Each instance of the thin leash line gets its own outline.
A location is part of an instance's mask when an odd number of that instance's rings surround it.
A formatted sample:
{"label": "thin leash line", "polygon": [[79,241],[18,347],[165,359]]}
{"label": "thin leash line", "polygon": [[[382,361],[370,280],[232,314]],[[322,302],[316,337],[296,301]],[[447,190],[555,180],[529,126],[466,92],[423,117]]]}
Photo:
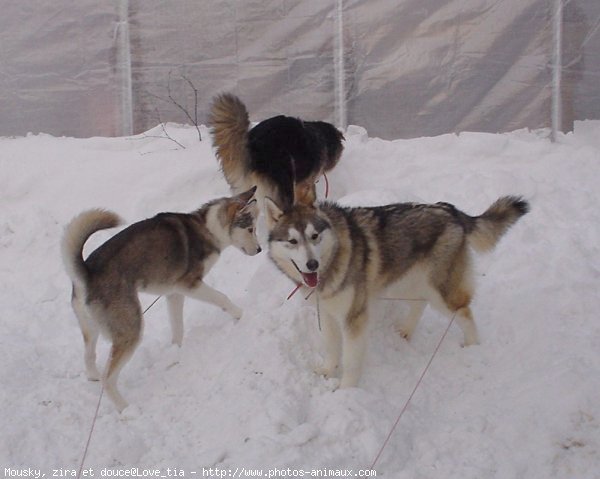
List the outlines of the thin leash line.
{"label": "thin leash line", "polygon": [[[380,457],[386,447],[402,417],[423,379],[439,350],[449,330],[455,319],[457,313],[455,312],[448,324],[425,368],[406,402],[389,432],[382,446],[378,452],[370,467],[372,469],[374,468]],[[395,298],[388,298],[382,297],[378,299],[392,300]],[[419,301],[416,299],[405,299],[408,301]]]}
{"label": "thin leash line", "polygon": [[287,296],[286,300],[290,300],[301,287],[303,285],[300,283],[299,282],[288,296]]}
{"label": "thin leash line", "polygon": [[[454,313],[427,363],[414,387],[389,432],[384,442],[378,452],[370,467],[371,471],[375,467],[381,455],[387,446],[401,419],[411,402],[413,397],[421,384],[450,329],[456,317],[456,313]],[[376,299],[390,301],[394,300],[403,301],[426,301],[425,299],[419,298],[405,298],[379,297]],[[317,315],[319,331],[321,331],[321,322],[319,302],[319,296],[317,292],[316,299]],[[303,284],[298,283],[291,293],[288,295],[287,300],[291,299]],[[303,299],[307,300],[313,293],[316,289],[312,289],[308,295]]]}
{"label": "thin leash line", "polygon": [[[101,389],[90,429],[78,471],[76,479],[80,478],[82,473],[91,440],[97,419],[104,391],[104,385],[105,384],[101,383]],[[158,296],[142,313],[143,315],[163,296]]]}
{"label": "thin leash line", "polygon": [[410,404],[411,401],[438,352],[456,316],[456,313],[454,313],[430,358],[427,364],[423,370],[416,384],[401,410],[395,422],[389,432],[383,444],[377,454],[375,458],[371,464],[370,469],[373,470],[381,455],[388,444],[392,436],[402,417]]}
{"label": "thin leash line", "polygon": [[142,314],[144,315],[148,310],[154,306],[154,304],[163,296],[158,296],[143,312]]}
{"label": "thin leash line", "polygon": [[[418,302],[423,302],[428,300],[421,298],[406,298],[384,297],[377,297],[376,299],[380,300],[389,301],[397,301]],[[302,283],[298,283],[289,294],[286,298],[286,300],[290,300],[297,292],[302,286]],[[304,299],[306,300],[312,295],[313,291],[311,291]],[[160,297],[156,299],[158,300],[160,298]],[[150,307],[154,304],[153,303]]]}
{"label": "thin leash line", "polygon": [[99,409],[103,395],[104,390],[104,386],[102,383],[101,391],[97,403],[94,415],[83,454],[80,465],[77,475],[77,479],[79,479],[81,476],[91,440],[91,439],[95,426],[98,415]]}
{"label": "thin leash line", "polygon": [[380,297],[376,298],[379,300],[392,301],[403,301],[422,302],[427,301],[426,299],[418,298],[402,298],[384,297]]}
{"label": "thin leash line", "polygon": [[[322,331],[321,326],[321,319],[320,310],[319,299],[319,295],[317,292],[316,297],[316,305],[317,313],[318,327],[319,331]],[[308,296],[307,298],[304,299],[308,299]]]}
{"label": "thin leash line", "polygon": [[[325,183],[325,191],[324,193],[325,199],[328,199],[329,193],[329,182],[326,174],[323,171],[322,175]],[[315,183],[317,183],[319,182],[318,178]]]}

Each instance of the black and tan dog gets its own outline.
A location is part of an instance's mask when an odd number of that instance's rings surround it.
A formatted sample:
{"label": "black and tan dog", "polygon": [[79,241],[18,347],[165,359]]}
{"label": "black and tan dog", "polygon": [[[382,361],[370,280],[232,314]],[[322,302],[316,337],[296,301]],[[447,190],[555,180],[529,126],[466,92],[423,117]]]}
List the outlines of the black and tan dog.
{"label": "black and tan dog", "polygon": [[119,225],[122,220],[114,213],[99,209],[83,212],[72,220],[66,228],[61,246],[64,266],[73,283],[72,306],[80,324],[85,346],[85,364],[88,378],[95,381],[101,378],[96,365],[96,344],[100,332],[106,335],[113,344],[102,381],[107,394],[120,412],[128,405],[116,386],[120,371],[133,353],[140,339],[142,330],[142,311],[137,292],[142,291],[166,295],[172,330],[172,342],[180,346],[183,338],[183,305],[185,296],[214,304],[239,319],[243,312],[223,294],[204,283],[203,279],[217,260],[221,251],[232,244],[248,255],[255,255],[261,251],[254,228],[258,211],[253,188],[234,197],[213,200],[191,214],[163,213],[132,225],[117,234],[91,253],[85,262],[82,257],[83,245],[94,232]]}
{"label": "black and tan dog", "polygon": [[320,121],[303,121],[297,118],[280,115],[265,120],[250,129],[249,115],[246,107],[239,98],[227,93],[217,96],[213,101],[210,113],[209,124],[212,130],[214,146],[226,180],[234,193],[247,189],[251,185],[258,185],[257,196],[261,204],[264,197],[268,196],[284,207],[293,205],[297,190],[314,189],[314,183],[322,174],[331,170],[337,163],[343,151],[343,134],[331,124]]}

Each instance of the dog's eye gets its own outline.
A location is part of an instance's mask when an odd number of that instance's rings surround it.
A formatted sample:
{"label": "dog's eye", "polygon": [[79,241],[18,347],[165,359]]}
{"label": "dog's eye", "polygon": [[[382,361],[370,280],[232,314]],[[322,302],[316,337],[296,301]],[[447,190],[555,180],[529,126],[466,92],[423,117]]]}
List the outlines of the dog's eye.
{"label": "dog's eye", "polygon": [[314,233],[311,237],[312,240],[314,240],[318,239],[319,235],[316,233]]}
{"label": "dog's eye", "polygon": [[249,229],[248,227],[248,232],[253,233],[253,231],[254,231],[252,227],[250,227]]}
{"label": "dog's eye", "polygon": [[295,239],[293,238],[289,240],[289,243],[293,245],[295,245],[299,242]]}

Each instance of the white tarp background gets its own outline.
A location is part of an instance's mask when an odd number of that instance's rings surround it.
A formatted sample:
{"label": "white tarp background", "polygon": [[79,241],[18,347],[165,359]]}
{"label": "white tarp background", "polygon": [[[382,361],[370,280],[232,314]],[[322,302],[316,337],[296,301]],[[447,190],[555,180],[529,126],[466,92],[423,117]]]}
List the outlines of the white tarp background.
{"label": "white tarp background", "polygon": [[[133,133],[142,132],[164,121],[190,122],[167,96],[171,96],[194,116],[196,110],[194,93],[185,79],[192,82],[198,93],[198,123],[204,123],[212,95],[230,89],[245,101],[254,122],[279,113],[336,122],[336,88],[339,78],[336,69],[337,0],[138,0],[102,2],[91,0],[3,0],[0,27],[0,136],[42,132],[79,137],[120,135],[128,131],[128,116],[133,119]],[[552,0],[343,0],[342,4],[344,87],[346,123],[363,125],[371,135],[389,139],[427,136],[463,130],[495,132],[551,126],[553,22]],[[600,119],[600,2],[596,0],[564,1],[563,18],[562,130],[569,130],[574,119]],[[124,54],[122,41],[128,30],[130,55]],[[127,23],[120,23],[119,8],[125,5]]]}

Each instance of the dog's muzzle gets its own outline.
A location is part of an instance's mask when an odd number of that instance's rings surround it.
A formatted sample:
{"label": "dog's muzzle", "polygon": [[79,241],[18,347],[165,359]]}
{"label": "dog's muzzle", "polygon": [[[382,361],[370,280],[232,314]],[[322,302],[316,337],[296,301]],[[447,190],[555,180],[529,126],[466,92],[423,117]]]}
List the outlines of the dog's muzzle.
{"label": "dog's muzzle", "polygon": [[306,266],[309,272],[303,272],[292,259],[293,264],[302,277],[305,284],[310,288],[314,288],[318,285],[319,279],[317,270],[319,266],[318,260],[312,259],[307,262]]}

